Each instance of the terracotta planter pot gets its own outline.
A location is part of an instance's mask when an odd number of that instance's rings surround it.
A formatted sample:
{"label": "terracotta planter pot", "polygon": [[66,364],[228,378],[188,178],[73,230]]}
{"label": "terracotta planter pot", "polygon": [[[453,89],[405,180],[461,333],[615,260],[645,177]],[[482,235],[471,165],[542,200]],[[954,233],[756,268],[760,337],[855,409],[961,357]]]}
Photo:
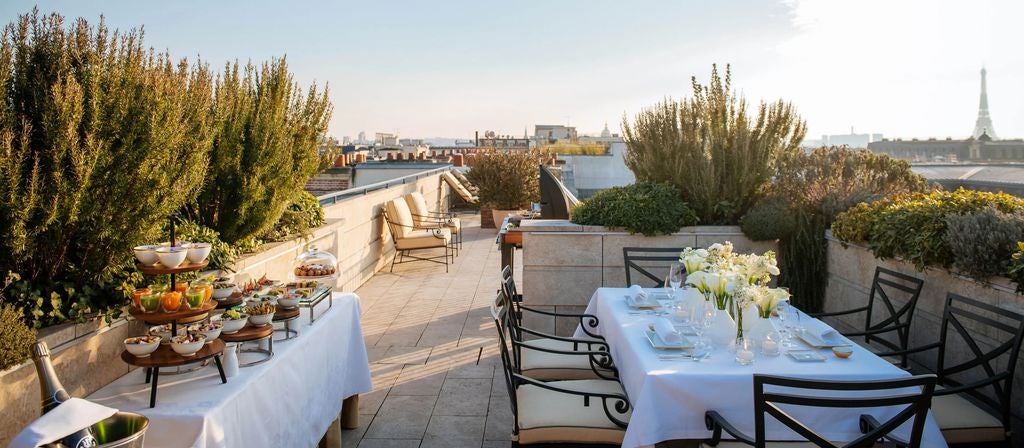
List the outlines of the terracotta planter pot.
{"label": "terracotta planter pot", "polygon": [[494,225],[497,230],[500,231],[500,226],[503,221],[508,215],[515,214],[519,211],[517,210],[508,210],[492,209],[491,212]]}

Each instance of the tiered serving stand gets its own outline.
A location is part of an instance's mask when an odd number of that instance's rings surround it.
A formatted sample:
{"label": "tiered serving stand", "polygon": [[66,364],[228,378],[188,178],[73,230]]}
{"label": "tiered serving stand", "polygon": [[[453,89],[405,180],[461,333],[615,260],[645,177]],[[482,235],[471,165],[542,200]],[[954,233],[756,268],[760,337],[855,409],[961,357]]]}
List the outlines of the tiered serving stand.
{"label": "tiered serving stand", "polygon": [[291,328],[291,322],[299,318],[300,314],[300,306],[296,306],[291,308],[282,308],[278,306],[272,320],[272,324],[280,322],[283,324],[283,328],[274,329],[274,332],[280,332],[284,336],[276,341],[283,341],[288,340],[298,335],[298,331]]}
{"label": "tiered serving stand", "polygon": [[146,368],[146,382],[151,383],[150,402],[150,409],[155,406],[160,368],[175,367],[208,361],[210,357],[214,359],[223,384],[227,382],[222,363],[220,358],[225,346],[224,342],[217,338],[205,344],[196,354],[187,357],[177,354],[170,345],[161,344],[157,350],[148,356],[144,357],[138,357],[126,351],[122,352],[121,357],[123,361],[131,365]]}
{"label": "tiered serving stand", "polygon": [[[236,343],[236,349],[238,353],[255,353],[265,355],[262,358],[252,361],[244,363],[239,363],[239,367],[247,367],[259,364],[267,361],[273,357],[273,335],[274,331],[273,322],[260,326],[255,326],[248,324],[237,332],[230,334],[221,333],[220,338],[223,342]],[[267,350],[259,346],[247,348],[241,348],[242,343],[253,342],[258,344],[266,339],[268,346]]]}

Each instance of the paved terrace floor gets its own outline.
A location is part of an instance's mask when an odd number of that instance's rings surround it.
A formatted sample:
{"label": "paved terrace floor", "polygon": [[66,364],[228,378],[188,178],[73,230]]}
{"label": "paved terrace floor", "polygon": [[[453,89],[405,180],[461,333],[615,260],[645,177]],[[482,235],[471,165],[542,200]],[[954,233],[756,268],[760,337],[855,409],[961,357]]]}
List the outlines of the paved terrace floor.
{"label": "paved terrace floor", "polygon": [[510,409],[497,353],[497,336],[489,310],[500,280],[500,254],[494,241],[496,234],[493,229],[480,229],[478,216],[463,215],[464,247],[447,274],[443,266],[424,262],[397,265],[393,274],[384,269],[356,291],[361,298],[363,309],[362,324],[373,377],[374,391],[360,397],[360,427],[343,432],[343,446],[368,448],[387,447],[509,447],[512,422]]}

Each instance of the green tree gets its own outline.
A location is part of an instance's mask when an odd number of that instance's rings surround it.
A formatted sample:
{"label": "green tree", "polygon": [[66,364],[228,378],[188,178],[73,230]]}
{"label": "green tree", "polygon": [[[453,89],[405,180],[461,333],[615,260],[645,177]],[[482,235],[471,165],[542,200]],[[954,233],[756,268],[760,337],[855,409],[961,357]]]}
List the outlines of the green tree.
{"label": "green tree", "polygon": [[314,85],[304,92],[289,73],[286,60],[282,58],[261,65],[259,69],[250,64],[242,68],[236,63],[226,65],[224,73],[217,80],[214,101],[214,109],[218,127],[210,155],[210,181],[205,184],[194,207],[194,212],[202,223],[218,231],[225,241],[232,243],[262,234],[273,226],[291,203],[297,200],[308,180],[328,167],[333,156],[319,151],[318,140],[326,130],[332,110],[327,91]]}
{"label": "green tree", "polygon": [[4,28],[0,48],[0,86],[4,88],[0,109],[0,270],[19,273],[22,281],[10,287],[23,292],[13,297],[35,320],[60,319],[69,311],[74,293],[92,291],[96,307],[121,303],[123,296],[95,290],[97,284],[112,285],[132,259],[130,248],[155,238],[167,216],[195,197],[205,177],[213,123],[211,115],[212,76],[205,65],[172,60],[170,56],[145,48],[141,31],[111,32],[102,21],[94,28],[81,18],[67,28],[61,15],[40,15],[36,9]]}
{"label": "green tree", "polygon": [[625,161],[638,180],[658,183],[667,182],[679,188],[683,200],[693,208],[703,224],[734,224],[757,201],[762,190],[775,172],[775,164],[781,157],[795,153],[806,132],[806,125],[798,116],[793,106],[780,100],[770,104],[762,102],[755,117],[748,114],[746,100],[731,91],[731,72],[727,65],[724,81],[719,75],[717,66],[713,66],[709,85],[701,85],[694,76],[691,80],[693,92],[692,98],[675,101],[669,98],[637,114],[631,123],[624,115],[622,127],[628,150]]}

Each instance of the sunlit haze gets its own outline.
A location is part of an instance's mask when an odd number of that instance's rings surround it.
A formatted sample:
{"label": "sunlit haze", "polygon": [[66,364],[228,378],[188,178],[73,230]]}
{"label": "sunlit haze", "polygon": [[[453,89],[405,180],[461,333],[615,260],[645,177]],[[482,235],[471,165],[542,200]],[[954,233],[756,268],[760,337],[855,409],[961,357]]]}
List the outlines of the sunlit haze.
{"label": "sunlit haze", "polygon": [[[218,68],[229,59],[261,61],[285,54],[299,82],[329,83],[334,110],[329,132],[335,136],[354,136],[359,132],[398,132],[404,137],[471,137],[474,131],[492,130],[518,136],[535,124],[572,124],[583,132],[599,132],[607,121],[614,133],[624,113],[630,115],[664,97],[688,95],[690,75],[706,80],[712,63],[733,64],[734,86],[752,100],[782,98],[793,102],[810,126],[809,138],[851,131],[881,133],[888,137],[967,137],[972,131],[978,107],[979,72],[983,65],[988,69],[989,102],[994,126],[1001,138],[1024,137],[1024,55],[1020,51],[1019,19],[1024,16],[1024,1],[868,1],[846,2],[796,0],[779,2],[549,1],[391,1],[357,2],[61,1],[40,5],[41,10],[96,21],[102,13],[111,27],[123,29],[144,25],[147,44],[178,57],[200,57]],[[0,8],[7,23],[34,7],[33,2],[8,0]]]}

